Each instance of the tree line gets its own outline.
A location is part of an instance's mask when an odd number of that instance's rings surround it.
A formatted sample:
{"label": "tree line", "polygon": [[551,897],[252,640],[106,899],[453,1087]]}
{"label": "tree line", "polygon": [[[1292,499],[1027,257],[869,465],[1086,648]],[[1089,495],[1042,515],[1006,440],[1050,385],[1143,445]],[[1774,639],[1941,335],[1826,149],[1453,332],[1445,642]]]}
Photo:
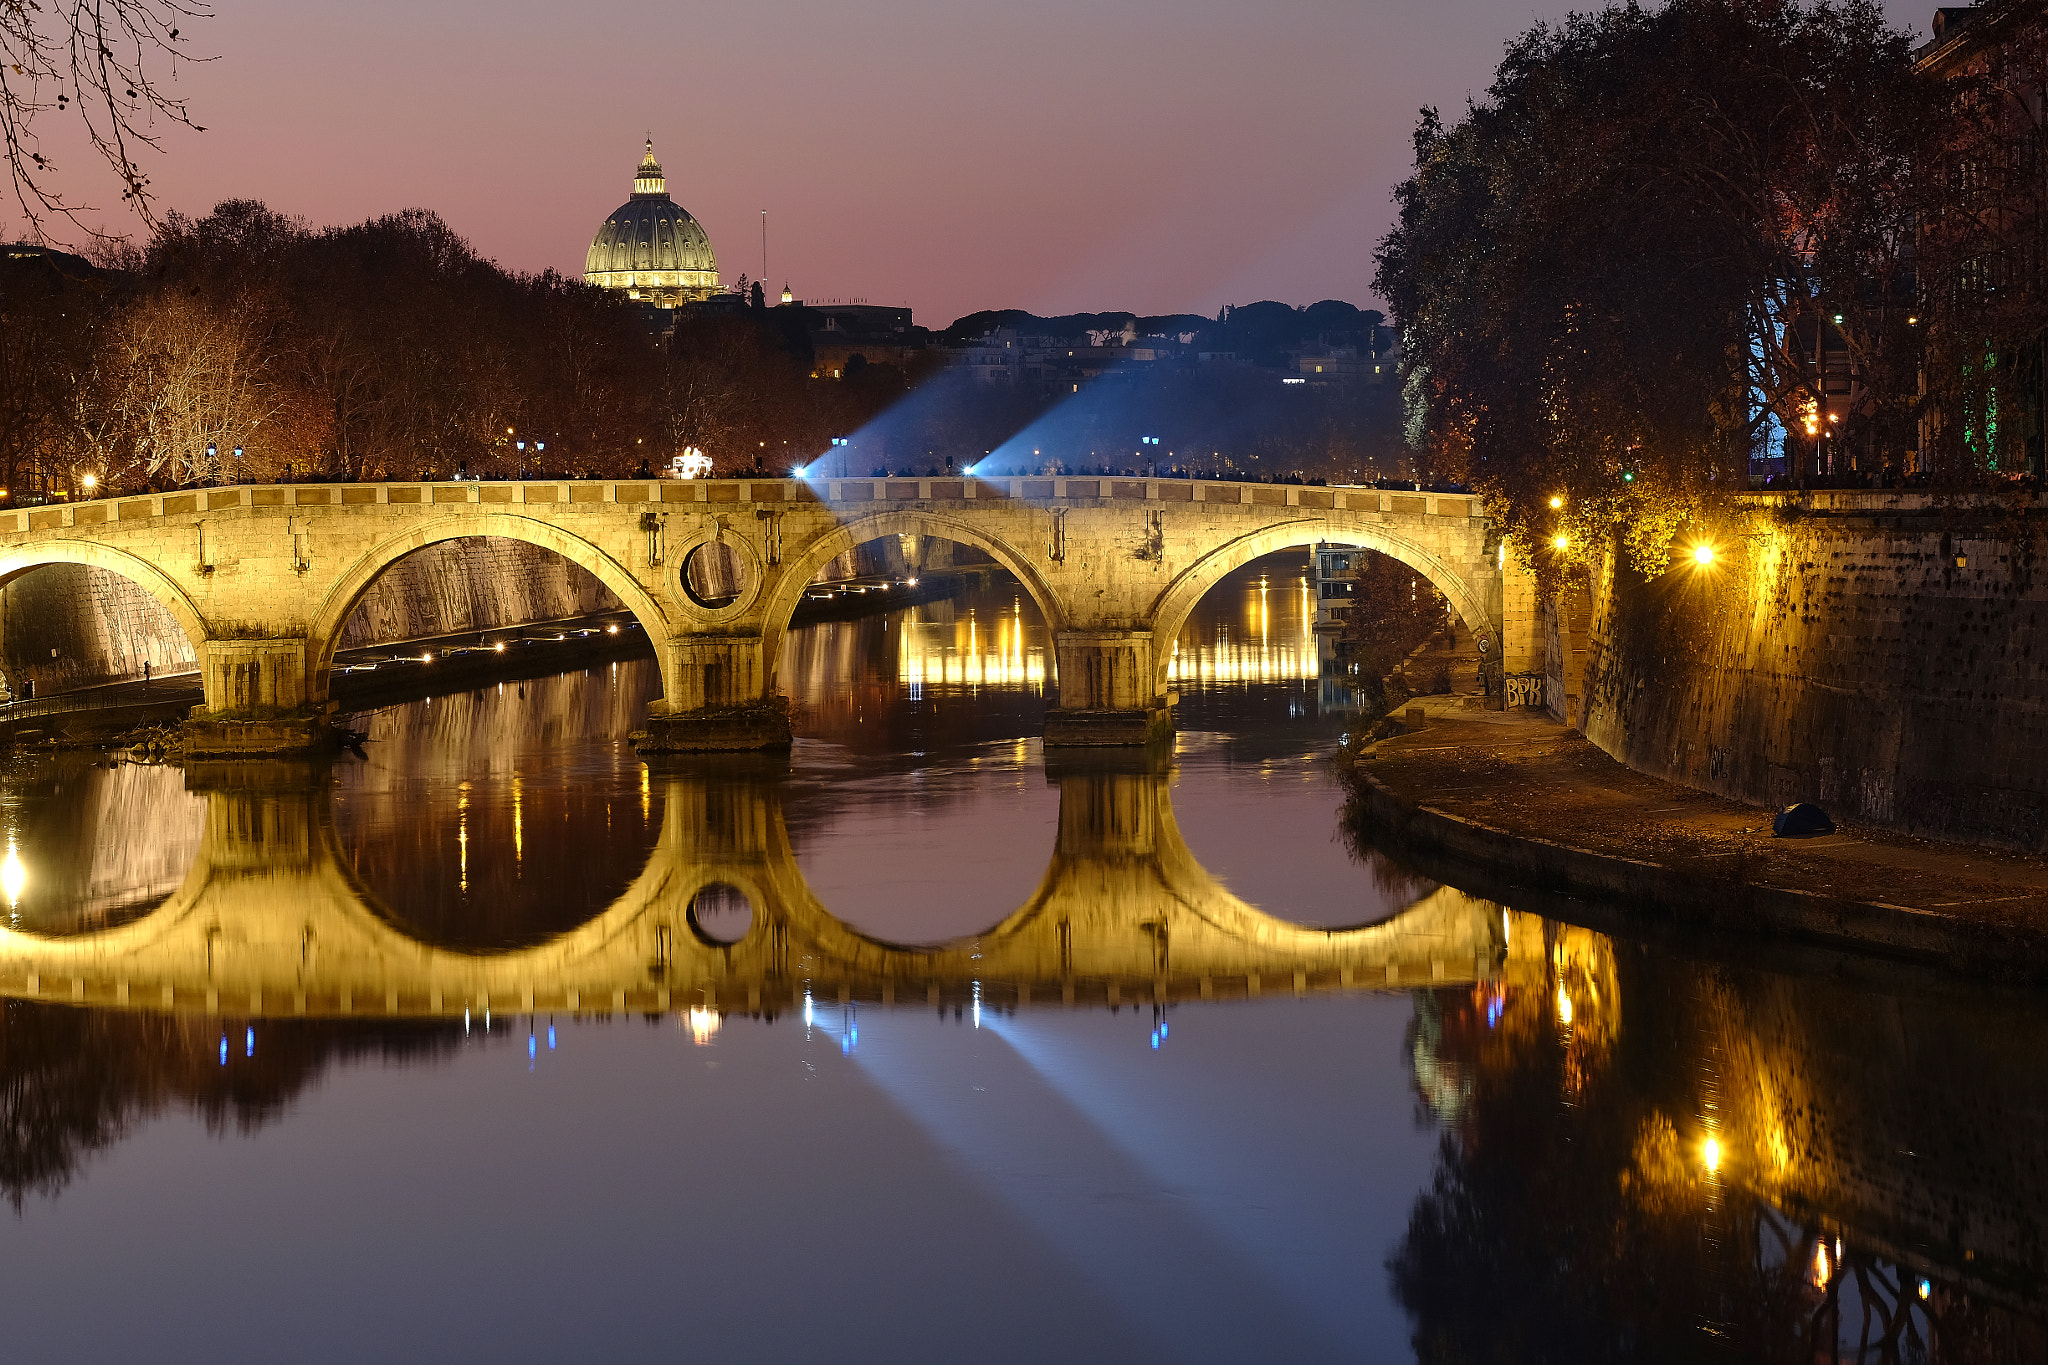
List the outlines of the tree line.
{"label": "tree line", "polygon": [[[694,448],[725,474],[761,469],[779,475],[835,451],[847,473],[944,471],[1005,449],[1004,469],[1134,467],[1141,433],[1162,437],[1153,464],[1241,477],[1358,479],[1395,474],[1403,462],[1397,396],[1389,386],[1285,386],[1277,373],[1245,367],[1216,371],[1172,364],[1136,366],[1075,386],[989,385],[948,366],[949,351],[926,334],[855,357],[833,378],[815,378],[812,344],[824,321],[808,309],[753,306],[652,317],[644,306],[557,273],[512,273],[487,260],[432,212],[414,209],[345,227],[315,228],[254,201],[235,200],[198,219],[169,213],[143,249],[101,241],[88,259],[11,248],[0,265],[0,483],[16,498],[229,482],[649,475]],[[1263,304],[1237,311],[1271,329],[1379,319],[1337,303],[1302,311]]]}
{"label": "tree line", "polygon": [[862,424],[905,392],[907,376],[882,365],[852,384],[810,380],[808,351],[744,316],[682,319],[671,335],[654,332],[644,311],[618,295],[557,274],[508,272],[485,258],[434,214],[417,208],[347,227],[316,229],[252,201],[228,201],[201,219],[169,214],[144,250],[101,242],[89,262],[45,253],[0,263],[0,476],[11,490],[122,489],[289,478],[400,479],[628,474],[662,464],[688,446],[712,451],[730,469],[774,448],[823,449],[832,433]]}

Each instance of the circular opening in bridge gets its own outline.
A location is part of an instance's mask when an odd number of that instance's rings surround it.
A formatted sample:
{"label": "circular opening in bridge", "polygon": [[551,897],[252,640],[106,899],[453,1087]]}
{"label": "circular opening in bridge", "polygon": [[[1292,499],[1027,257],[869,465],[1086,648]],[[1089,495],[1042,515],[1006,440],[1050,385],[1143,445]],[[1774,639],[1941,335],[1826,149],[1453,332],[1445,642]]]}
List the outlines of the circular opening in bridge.
{"label": "circular opening in bridge", "polygon": [[736,550],[722,542],[712,541],[696,547],[686,557],[681,573],[682,586],[691,600],[700,607],[713,610],[730,605],[746,590],[748,577],[745,564]]}
{"label": "circular opening in bridge", "polygon": [[715,883],[702,888],[692,899],[688,911],[688,919],[691,929],[701,940],[713,946],[729,946],[742,940],[752,927],[754,916],[753,907],[743,891],[729,884]]}

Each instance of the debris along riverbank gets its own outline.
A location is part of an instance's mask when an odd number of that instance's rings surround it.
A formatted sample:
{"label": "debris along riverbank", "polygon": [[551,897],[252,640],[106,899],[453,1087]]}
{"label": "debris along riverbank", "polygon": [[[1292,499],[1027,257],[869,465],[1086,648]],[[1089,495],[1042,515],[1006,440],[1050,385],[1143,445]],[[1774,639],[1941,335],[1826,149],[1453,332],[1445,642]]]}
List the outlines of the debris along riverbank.
{"label": "debris along riverbank", "polygon": [[1432,697],[1410,704],[1423,723],[1381,741],[1354,735],[1336,760],[1351,794],[1347,818],[1360,840],[1405,857],[1430,875],[1456,883],[1465,871],[1506,899],[1518,888],[1597,901],[1640,926],[1687,925],[1754,937],[1778,937],[1889,955],[1996,979],[2048,984],[2048,859],[1852,827],[1807,840],[1773,838],[1772,813],[1634,772],[1604,755],[1576,732],[1528,712],[1471,710],[1465,697]]}

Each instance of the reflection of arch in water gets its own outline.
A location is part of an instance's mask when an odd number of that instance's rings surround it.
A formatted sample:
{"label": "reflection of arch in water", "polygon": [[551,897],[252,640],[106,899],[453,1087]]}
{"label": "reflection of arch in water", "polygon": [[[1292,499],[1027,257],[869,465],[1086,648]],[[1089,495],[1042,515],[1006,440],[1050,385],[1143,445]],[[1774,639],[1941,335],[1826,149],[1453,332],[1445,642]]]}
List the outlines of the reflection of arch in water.
{"label": "reflection of arch in water", "polygon": [[[533,947],[487,955],[447,951],[398,934],[345,871],[332,842],[324,774],[290,790],[248,784],[211,790],[203,855],[182,890],[147,920],[61,944],[0,932],[0,991],[102,1002],[267,1014],[702,1008],[773,1012],[806,998],[946,1003],[978,998],[989,1006],[1051,1002],[1113,1004],[1495,978],[1518,967],[1525,944],[1506,944],[1499,908],[1446,889],[1387,922],[1332,932],[1282,922],[1233,897],[1196,863],[1174,827],[1163,775],[1090,771],[1062,775],[1059,837],[1045,877],[1028,903],[981,935],[929,948],[891,944],[858,933],[828,914],[801,877],[784,828],[776,780],[727,770],[715,775],[665,775],[663,832],[655,854],[623,896],[594,920]],[[690,900],[713,884],[734,886],[754,909],[753,923],[737,944],[709,945],[688,929]]]}
{"label": "reflection of arch in water", "polygon": [[187,880],[202,847],[206,806],[204,799],[187,792],[181,771],[172,767],[125,763],[102,765],[97,755],[74,752],[48,755],[0,791],[0,906],[15,929],[44,936],[97,931],[147,915],[168,900]]}

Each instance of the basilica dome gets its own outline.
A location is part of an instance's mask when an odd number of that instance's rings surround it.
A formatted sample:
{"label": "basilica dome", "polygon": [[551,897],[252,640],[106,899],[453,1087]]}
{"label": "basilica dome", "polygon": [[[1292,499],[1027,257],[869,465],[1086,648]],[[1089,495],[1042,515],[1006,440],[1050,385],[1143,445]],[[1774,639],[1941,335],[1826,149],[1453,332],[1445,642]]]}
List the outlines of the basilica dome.
{"label": "basilica dome", "polygon": [[705,298],[719,291],[717,268],[709,238],[700,224],[668,196],[661,165],[656,161],[650,140],[635,176],[632,198],[608,217],[597,233],[586,257],[585,280],[593,284],[626,291],[629,297],[667,307]]}

